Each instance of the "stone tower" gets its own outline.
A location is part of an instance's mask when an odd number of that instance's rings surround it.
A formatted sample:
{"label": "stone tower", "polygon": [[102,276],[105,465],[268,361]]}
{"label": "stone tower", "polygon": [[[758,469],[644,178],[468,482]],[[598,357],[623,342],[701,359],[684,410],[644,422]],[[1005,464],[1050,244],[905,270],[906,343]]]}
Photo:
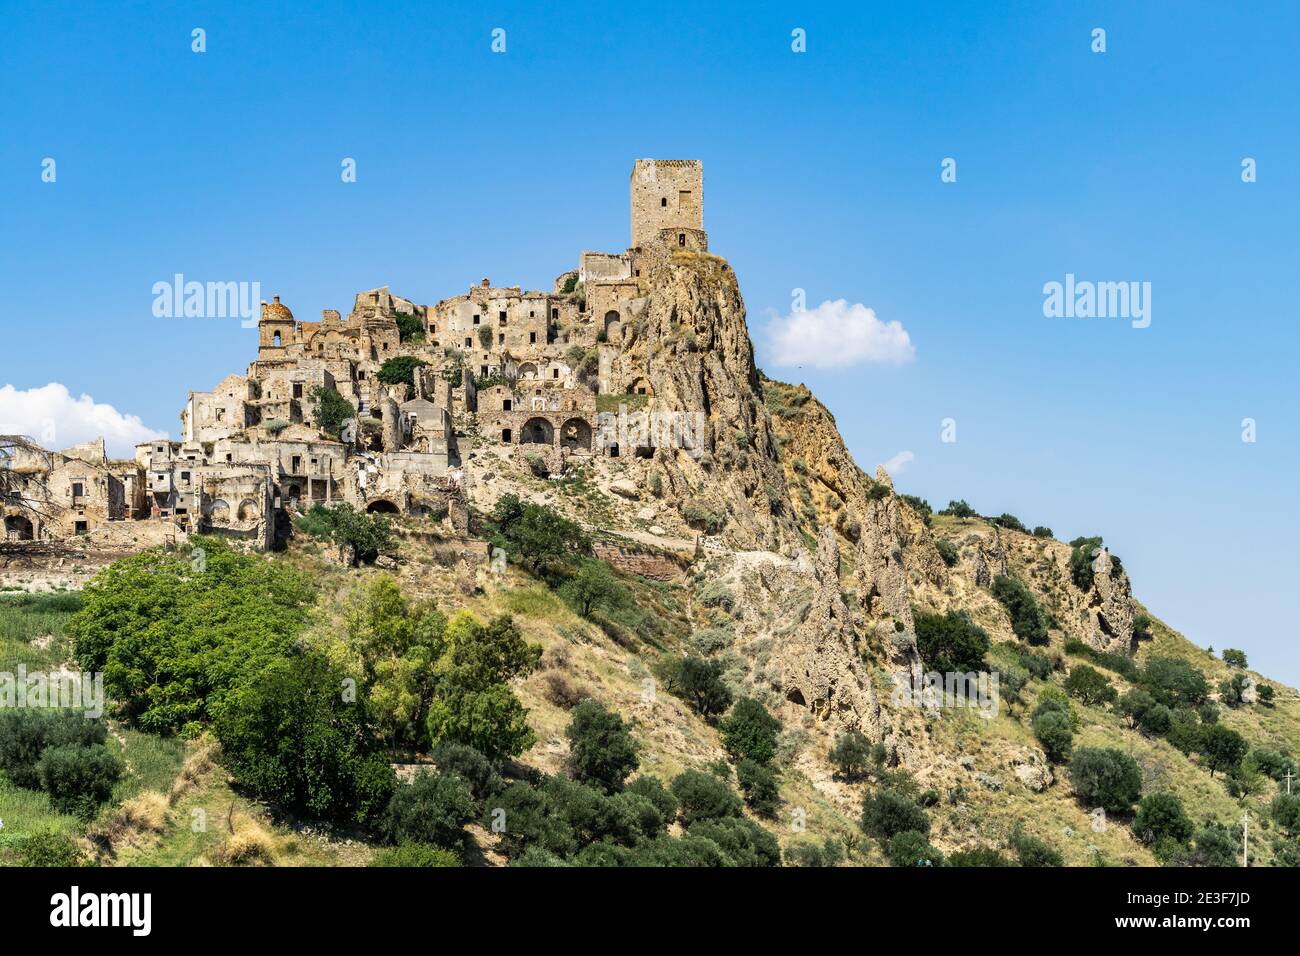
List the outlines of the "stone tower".
{"label": "stone tower", "polygon": [[262,310],[259,322],[259,361],[278,357],[283,347],[295,342],[295,320],[291,311],[280,302],[280,297],[276,294],[272,303],[262,303]]}
{"label": "stone tower", "polygon": [[664,160],[643,159],[634,161],[630,184],[632,247],[647,247],[656,240],[659,230],[671,228],[702,230],[703,182],[702,162],[698,160]]}

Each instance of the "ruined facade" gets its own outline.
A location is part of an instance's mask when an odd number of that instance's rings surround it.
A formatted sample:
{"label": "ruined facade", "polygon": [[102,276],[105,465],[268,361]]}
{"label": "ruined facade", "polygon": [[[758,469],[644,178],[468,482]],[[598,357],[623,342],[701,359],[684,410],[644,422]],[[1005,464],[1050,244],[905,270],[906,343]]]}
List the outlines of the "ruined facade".
{"label": "ruined facade", "polygon": [[621,252],[582,252],[577,268],[558,277],[549,293],[493,284],[486,278],[454,297],[426,306],[379,288],[358,293],[348,316],[324,309],[320,321],[299,321],[278,296],[261,306],[256,357],[242,374],[229,375],[207,392],[190,392],[180,415],[180,440],[142,443],[132,461],[110,462],[101,442],[22,463],[51,500],[38,514],[31,502],[5,502],[5,536],[35,540],[86,534],[107,523],[135,520],[165,525],[175,533],[218,533],[270,547],[283,513],[345,501],[360,509],[418,515],[448,515],[460,494],[462,465],[476,441],[498,444],[560,464],[569,455],[652,453],[654,429],[638,425],[652,415],[654,399],[646,370],[635,366],[620,348],[647,302],[649,273],[656,256],[708,249],[702,221],[702,165],[696,160],[637,160],[630,179],[632,246]]}

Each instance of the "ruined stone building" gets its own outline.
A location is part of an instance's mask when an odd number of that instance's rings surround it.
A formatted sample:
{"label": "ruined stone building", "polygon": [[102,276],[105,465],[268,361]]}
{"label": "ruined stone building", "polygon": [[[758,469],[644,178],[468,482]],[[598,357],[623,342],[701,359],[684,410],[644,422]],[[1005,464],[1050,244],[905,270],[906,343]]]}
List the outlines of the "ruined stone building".
{"label": "ruined stone building", "polygon": [[110,462],[101,442],[19,463],[50,494],[49,518],[18,501],[5,502],[5,536],[30,539],[90,534],[112,522],[148,521],[181,533],[220,533],[270,547],[284,512],[344,502],[365,510],[420,515],[447,514],[459,494],[463,467],[475,441],[500,444],[533,456],[620,455],[652,450],[650,438],[620,447],[621,430],[609,427],[623,400],[633,399],[637,415],[648,416],[654,408],[648,377],[619,347],[646,304],[651,260],[677,249],[708,251],[702,216],[703,165],[697,160],[637,160],[631,172],[631,246],[621,252],[581,252],[577,268],[557,277],[550,292],[495,286],[485,278],[460,295],[424,306],[380,288],[359,292],[347,317],[325,309],[319,322],[299,321],[278,296],[261,306],[256,357],[242,374],[228,375],[210,391],[190,393],[181,412],[180,440],[141,444],[132,462]]}

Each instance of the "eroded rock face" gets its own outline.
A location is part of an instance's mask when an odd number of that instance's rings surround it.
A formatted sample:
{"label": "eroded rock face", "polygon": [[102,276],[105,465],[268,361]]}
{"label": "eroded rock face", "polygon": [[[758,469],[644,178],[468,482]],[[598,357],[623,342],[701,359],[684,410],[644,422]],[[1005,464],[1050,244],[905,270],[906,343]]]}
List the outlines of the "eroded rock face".
{"label": "eroded rock face", "polygon": [[876,742],[883,738],[880,705],[857,651],[857,637],[839,586],[839,546],[833,530],[827,527],[820,534],[812,575],[813,593],[806,617],[793,634],[784,639],[773,655],[780,665],[780,689],[788,701],[808,708],[819,720],[832,722],[836,730],[858,729]]}
{"label": "eroded rock face", "polygon": [[[857,585],[865,619],[876,634],[878,644],[890,664],[910,671],[919,665],[906,562],[907,535],[903,519],[903,503],[892,494],[882,498],[865,502],[861,534],[857,550]],[[877,482],[888,483],[889,479],[883,468],[878,471]]]}
{"label": "eroded rock face", "polygon": [[655,466],[662,474],[664,500],[684,510],[692,503],[727,518],[720,537],[736,549],[781,549],[797,542],[789,496],[777,458],[768,413],[764,407],[745,317],[745,309],[735,276],[724,260],[704,253],[674,252],[655,257],[651,265],[648,294],[636,319],[623,330],[622,348],[613,361],[611,375],[615,383],[644,379],[650,385],[655,411],[703,416],[704,454],[692,455],[688,449],[659,447],[655,454]]}

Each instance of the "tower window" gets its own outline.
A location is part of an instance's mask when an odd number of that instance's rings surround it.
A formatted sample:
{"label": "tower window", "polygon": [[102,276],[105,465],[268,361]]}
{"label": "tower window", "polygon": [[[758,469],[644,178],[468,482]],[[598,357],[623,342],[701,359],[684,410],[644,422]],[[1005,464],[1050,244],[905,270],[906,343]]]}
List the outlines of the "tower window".
{"label": "tower window", "polygon": [[664,198],[661,198],[661,207],[666,207],[667,205],[667,201],[666,197],[662,197]]}

